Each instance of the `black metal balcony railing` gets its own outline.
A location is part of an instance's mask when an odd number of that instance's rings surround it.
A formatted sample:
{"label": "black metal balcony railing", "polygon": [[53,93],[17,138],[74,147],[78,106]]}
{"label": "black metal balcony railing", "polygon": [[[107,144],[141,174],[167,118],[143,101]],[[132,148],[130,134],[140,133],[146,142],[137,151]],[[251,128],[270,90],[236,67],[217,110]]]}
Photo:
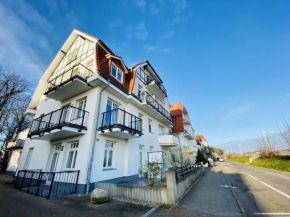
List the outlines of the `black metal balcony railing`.
{"label": "black metal balcony railing", "polygon": [[14,188],[15,189],[39,196],[49,199],[51,198],[60,197],[71,194],[76,193],[79,174],[79,170],[75,171],[50,172],[43,172],[40,170],[19,170],[15,179]]}
{"label": "black metal balcony railing", "polygon": [[145,70],[140,69],[137,74],[137,76],[145,85],[149,85],[151,82],[155,80],[155,83],[158,87],[164,94],[167,98],[167,91],[163,85],[159,80],[155,79],[150,75],[144,71]]}
{"label": "black metal balcony railing", "polygon": [[87,128],[87,124],[89,112],[86,111],[69,105],[59,109],[51,112],[38,118],[33,120],[30,130],[28,134],[28,138],[34,135],[40,135],[40,134],[45,132],[49,132],[54,129],[60,129],[65,126],[77,128],[78,128],[80,132],[82,129],[86,129]]}
{"label": "black metal balcony railing", "polygon": [[138,97],[141,101],[145,101],[158,112],[170,121],[172,122],[172,118],[169,112],[155,99],[147,92],[145,90],[144,92],[140,92],[138,93]]}
{"label": "black metal balcony railing", "polygon": [[44,94],[46,95],[51,92],[57,89],[70,81],[71,81],[76,78],[78,78],[86,82],[86,79],[94,75],[94,72],[89,69],[81,64],[81,63],[78,64],[51,79],[48,83],[49,83],[46,90]]}
{"label": "black metal balcony railing", "polygon": [[113,110],[112,110],[102,113],[102,120],[101,124],[100,129],[103,133],[105,129],[113,130],[111,129],[114,128],[119,128],[123,131],[125,130],[130,132],[131,134],[132,135],[139,134],[140,137],[142,134],[142,119],[129,113],[119,108]]}

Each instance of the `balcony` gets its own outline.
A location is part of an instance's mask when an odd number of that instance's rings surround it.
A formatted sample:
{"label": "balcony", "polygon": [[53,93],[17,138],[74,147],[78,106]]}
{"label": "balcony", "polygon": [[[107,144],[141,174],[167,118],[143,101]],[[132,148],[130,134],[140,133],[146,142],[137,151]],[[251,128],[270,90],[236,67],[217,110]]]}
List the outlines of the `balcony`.
{"label": "balcony", "polygon": [[7,149],[11,150],[14,149],[23,149],[23,148],[25,141],[26,140],[21,139],[17,139],[17,140],[13,142],[9,142],[7,145]]}
{"label": "balcony", "polygon": [[190,125],[190,121],[188,117],[184,116],[183,117],[183,123],[186,125]]}
{"label": "balcony", "polygon": [[139,93],[138,96],[134,96],[141,102],[141,109],[151,115],[158,120],[167,125],[172,125],[172,119],[170,113],[155,99],[147,92],[145,91]]}
{"label": "balcony", "polygon": [[184,137],[185,137],[190,140],[193,140],[194,138],[194,136],[190,134],[186,129],[184,132]]}
{"label": "balcony", "polygon": [[28,136],[29,138],[33,139],[50,141],[60,139],[81,135],[85,134],[87,129],[87,125],[88,117],[89,113],[87,111],[79,109],[75,107],[71,106],[67,106],[62,108],[42,116],[38,118],[33,120]]}
{"label": "balcony", "polygon": [[160,146],[163,147],[174,147],[178,146],[179,142],[179,141],[178,137],[172,134],[160,134],[158,137],[158,141]]}
{"label": "balcony", "polygon": [[50,98],[59,101],[63,101],[79,94],[88,90],[92,88],[87,82],[87,79],[93,75],[94,75],[94,72],[79,63],[70,69],[50,80],[46,90],[44,94],[45,95]]}
{"label": "balcony", "polygon": [[102,120],[101,125],[99,129],[102,133],[102,134],[114,137],[126,139],[132,138],[136,138],[142,136],[142,119],[131,114],[119,108],[117,109],[112,110],[102,113]]}
{"label": "balcony", "polygon": [[149,90],[157,96],[157,98],[163,99],[167,97],[167,91],[163,85],[159,80],[155,79],[150,75],[144,71],[145,70],[140,69],[137,75],[140,80],[146,85]]}

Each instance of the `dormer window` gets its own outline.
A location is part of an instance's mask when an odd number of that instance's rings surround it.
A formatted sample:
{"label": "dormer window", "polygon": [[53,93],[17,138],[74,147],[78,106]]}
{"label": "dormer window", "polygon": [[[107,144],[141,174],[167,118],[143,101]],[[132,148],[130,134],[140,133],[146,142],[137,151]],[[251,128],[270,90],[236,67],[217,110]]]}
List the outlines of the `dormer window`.
{"label": "dormer window", "polygon": [[116,78],[116,79],[122,83],[123,83],[123,73],[113,62],[112,64],[111,75]]}

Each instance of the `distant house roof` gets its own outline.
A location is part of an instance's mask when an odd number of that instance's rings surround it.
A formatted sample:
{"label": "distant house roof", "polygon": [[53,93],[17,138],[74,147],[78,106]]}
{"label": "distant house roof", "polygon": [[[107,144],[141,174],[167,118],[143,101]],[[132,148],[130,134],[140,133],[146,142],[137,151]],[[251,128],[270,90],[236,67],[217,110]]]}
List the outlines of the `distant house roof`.
{"label": "distant house roof", "polygon": [[178,116],[183,114],[184,108],[183,104],[182,104],[179,102],[175,103],[170,104],[170,112],[171,116]]}
{"label": "distant house roof", "polygon": [[203,135],[196,135],[196,138],[200,138],[198,139],[202,141],[207,141],[204,137]]}

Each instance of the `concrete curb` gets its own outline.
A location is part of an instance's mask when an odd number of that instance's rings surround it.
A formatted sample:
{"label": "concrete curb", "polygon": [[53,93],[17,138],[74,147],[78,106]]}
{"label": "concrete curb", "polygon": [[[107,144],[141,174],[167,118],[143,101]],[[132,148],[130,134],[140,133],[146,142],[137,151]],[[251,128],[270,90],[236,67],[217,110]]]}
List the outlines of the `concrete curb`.
{"label": "concrete curb", "polygon": [[157,208],[153,208],[151,209],[143,215],[141,216],[143,217],[147,217],[153,213],[156,209]]}
{"label": "concrete curb", "polygon": [[229,186],[230,186],[231,191],[239,207],[242,217],[247,217],[247,215],[245,209],[242,204],[236,193],[232,187],[232,186],[229,181],[225,174],[223,173],[224,176],[227,181]]}

